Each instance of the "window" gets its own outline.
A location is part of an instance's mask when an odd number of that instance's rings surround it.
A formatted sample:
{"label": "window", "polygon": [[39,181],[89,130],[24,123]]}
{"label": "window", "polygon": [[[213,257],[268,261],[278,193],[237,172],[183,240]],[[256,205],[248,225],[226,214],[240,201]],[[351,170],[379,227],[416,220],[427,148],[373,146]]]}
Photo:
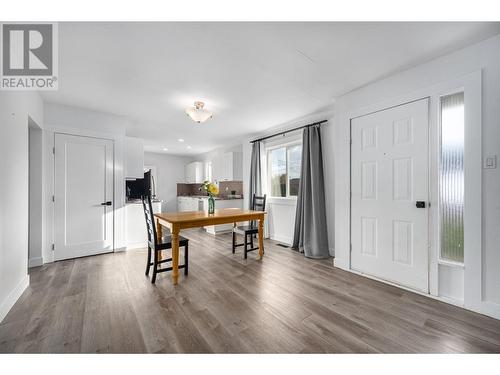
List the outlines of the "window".
{"label": "window", "polygon": [[440,259],[463,263],[464,257],[464,225],[463,221],[464,211],[464,92],[441,97],[441,139],[439,185],[440,246]]}
{"label": "window", "polygon": [[297,196],[299,187],[301,168],[302,145],[296,145],[287,148],[288,172],[288,178],[289,196]]}
{"label": "window", "polygon": [[211,161],[205,163],[205,173],[204,180],[212,181],[213,170],[212,163]]}
{"label": "window", "polygon": [[297,196],[299,187],[301,166],[302,145],[299,143],[295,143],[284,146],[276,147],[268,150],[267,154],[268,164],[268,184],[270,197],[292,197]]}

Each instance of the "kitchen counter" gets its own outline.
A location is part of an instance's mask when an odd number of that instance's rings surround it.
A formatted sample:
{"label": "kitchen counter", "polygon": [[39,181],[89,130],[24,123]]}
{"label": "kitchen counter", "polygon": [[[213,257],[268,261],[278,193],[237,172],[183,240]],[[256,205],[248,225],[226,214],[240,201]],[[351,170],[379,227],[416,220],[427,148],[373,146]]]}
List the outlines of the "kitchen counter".
{"label": "kitchen counter", "polygon": [[[178,196],[178,198],[186,198],[203,199],[208,199],[208,196],[204,195],[194,195],[190,196]],[[240,200],[244,199],[242,197],[238,198],[232,197],[223,196],[219,197],[214,197],[215,200]]]}
{"label": "kitchen counter", "polygon": [[[177,210],[180,212],[197,211],[208,211],[208,196],[204,195],[190,195],[188,196],[178,196],[177,199],[178,206]],[[233,208],[243,208],[243,198],[236,198],[224,196],[219,197],[214,197],[216,201],[215,206],[216,209]],[[222,232],[232,231],[232,224],[220,224],[222,225],[208,226],[204,227],[208,233],[215,235]]]}
{"label": "kitchen counter", "polygon": [[[135,200],[131,201],[127,201],[126,200],[125,205],[140,204],[142,205],[142,201],[140,200]],[[160,203],[164,202],[161,200],[156,199],[152,200],[153,205],[155,203]]]}

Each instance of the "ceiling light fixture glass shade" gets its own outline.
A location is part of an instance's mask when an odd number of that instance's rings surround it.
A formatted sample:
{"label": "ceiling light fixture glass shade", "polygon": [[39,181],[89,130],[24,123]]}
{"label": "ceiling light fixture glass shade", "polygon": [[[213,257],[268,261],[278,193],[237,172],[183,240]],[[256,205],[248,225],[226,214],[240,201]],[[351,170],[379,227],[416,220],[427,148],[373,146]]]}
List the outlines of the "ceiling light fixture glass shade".
{"label": "ceiling light fixture glass shade", "polygon": [[194,102],[194,107],[187,108],[185,111],[188,116],[194,121],[198,123],[202,123],[213,117],[213,113],[205,109],[204,108],[204,103],[199,101],[195,101],[197,102]]}

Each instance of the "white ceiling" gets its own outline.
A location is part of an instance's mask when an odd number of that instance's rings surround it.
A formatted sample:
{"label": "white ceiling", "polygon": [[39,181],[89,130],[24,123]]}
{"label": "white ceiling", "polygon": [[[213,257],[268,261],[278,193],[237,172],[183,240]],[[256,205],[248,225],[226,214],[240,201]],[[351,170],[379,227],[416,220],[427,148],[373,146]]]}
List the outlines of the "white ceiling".
{"label": "white ceiling", "polygon": [[[334,98],[377,79],[421,63],[500,33],[500,23],[59,23],[59,91],[43,93],[44,100],[127,116],[132,122],[127,135],[144,138],[147,150],[161,152],[165,146],[174,154],[195,154],[233,144],[240,138],[321,110],[332,105]],[[196,100],[206,101],[206,108],[214,112],[214,118],[198,126],[184,114],[184,109]],[[178,137],[185,139],[184,143],[177,142]]]}

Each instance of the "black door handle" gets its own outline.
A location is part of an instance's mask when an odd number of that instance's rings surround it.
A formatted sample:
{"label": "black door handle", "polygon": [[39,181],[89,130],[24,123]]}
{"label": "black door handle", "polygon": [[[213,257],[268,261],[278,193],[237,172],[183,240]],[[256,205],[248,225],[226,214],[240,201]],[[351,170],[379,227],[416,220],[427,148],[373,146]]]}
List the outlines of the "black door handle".
{"label": "black door handle", "polygon": [[101,203],[101,206],[110,206],[112,205],[112,201],[109,201]]}
{"label": "black door handle", "polygon": [[425,208],[426,206],[426,202],[424,201],[416,201],[416,207],[419,208]]}

